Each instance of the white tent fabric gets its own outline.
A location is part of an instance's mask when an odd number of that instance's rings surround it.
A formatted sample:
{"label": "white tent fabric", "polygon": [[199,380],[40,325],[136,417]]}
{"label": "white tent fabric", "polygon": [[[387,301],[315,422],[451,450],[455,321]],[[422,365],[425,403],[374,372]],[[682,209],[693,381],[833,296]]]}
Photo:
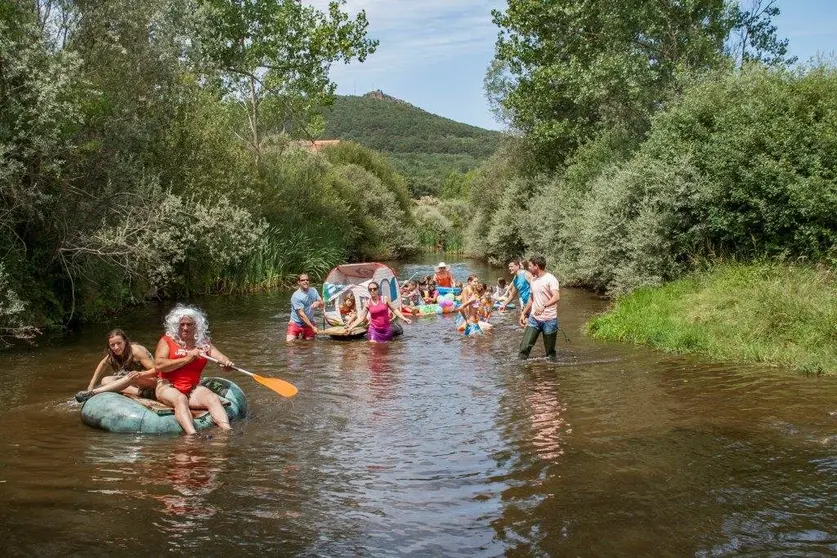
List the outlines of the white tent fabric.
{"label": "white tent fabric", "polygon": [[399,285],[394,271],[389,267],[383,264],[374,262],[339,265],[330,271],[323,285],[323,294],[325,306],[324,311],[325,320],[331,325],[344,325],[344,321],[340,311],[340,304],[349,296],[354,296],[356,308],[361,309],[362,305],[369,297],[367,286],[373,281],[379,284],[381,296],[394,304],[397,308],[401,308],[401,297]]}

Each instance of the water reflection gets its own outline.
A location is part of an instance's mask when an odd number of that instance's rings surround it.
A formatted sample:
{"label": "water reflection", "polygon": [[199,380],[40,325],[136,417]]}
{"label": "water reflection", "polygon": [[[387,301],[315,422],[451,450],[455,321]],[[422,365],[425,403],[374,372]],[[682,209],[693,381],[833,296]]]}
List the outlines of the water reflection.
{"label": "water reflection", "polygon": [[220,432],[214,438],[210,447],[202,436],[186,437],[161,463],[147,471],[144,478],[149,484],[168,489],[168,493],[154,496],[163,506],[162,512],[167,518],[165,529],[171,536],[188,535],[192,534],[202,521],[210,519],[219,511],[208,500],[208,496],[216,490],[219,484],[218,477],[224,471],[227,461],[225,455],[218,453],[226,444],[227,435]]}

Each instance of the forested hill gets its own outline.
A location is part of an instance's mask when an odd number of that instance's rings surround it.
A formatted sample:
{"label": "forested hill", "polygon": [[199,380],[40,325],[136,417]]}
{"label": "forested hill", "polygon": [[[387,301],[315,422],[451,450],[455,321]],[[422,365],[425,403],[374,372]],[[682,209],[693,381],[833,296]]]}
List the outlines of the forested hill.
{"label": "forested hill", "polygon": [[352,140],[388,155],[393,164],[407,179],[411,194],[415,197],[438,193],[445,179],[453,172],[466,172],[476,167],[496,150],[502,138],[501,133],[457,122],[428,112],[376,90],[363,96],[338,96],[332,107],[325,112],[326,124],[324,139]]}

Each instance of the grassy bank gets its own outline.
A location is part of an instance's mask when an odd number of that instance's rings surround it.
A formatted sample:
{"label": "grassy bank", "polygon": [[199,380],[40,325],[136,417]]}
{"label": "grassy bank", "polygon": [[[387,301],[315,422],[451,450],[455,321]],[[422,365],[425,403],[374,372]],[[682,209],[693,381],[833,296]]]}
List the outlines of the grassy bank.
{"label": "grassy bank", "polygon": [[774,264],[725,264],[657,288],[642,289],[617,300],[609,311],[591,320],[587,326],[588,332],[597,338],[644,344],[670,352],[703,354],[712,359],[768,363],[808,373],[837,374],[837,286],[832,270]]}

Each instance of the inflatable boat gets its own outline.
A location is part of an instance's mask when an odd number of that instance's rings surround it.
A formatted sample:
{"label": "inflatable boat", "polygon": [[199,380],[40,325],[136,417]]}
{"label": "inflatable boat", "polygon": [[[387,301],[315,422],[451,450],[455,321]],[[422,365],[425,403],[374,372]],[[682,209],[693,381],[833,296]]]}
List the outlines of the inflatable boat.
{"label": "inflatable boat", "polygon": [[[114,392],[105,392],[93,396],[84,403],[81,410],[81,419],[84,424],[110,432],[125,433],[143,433],[152,434],[183,433],[182,429],[175,419],[174,410],[159,401],[121,394]],[[224,378],[216,377],[205,377],[200,383],[220,396],[231,422],[247,415],[247,403],[243,391],[234,383]],[[215,425],[207,410],[192,410],[196,430],[208,428]]]}

